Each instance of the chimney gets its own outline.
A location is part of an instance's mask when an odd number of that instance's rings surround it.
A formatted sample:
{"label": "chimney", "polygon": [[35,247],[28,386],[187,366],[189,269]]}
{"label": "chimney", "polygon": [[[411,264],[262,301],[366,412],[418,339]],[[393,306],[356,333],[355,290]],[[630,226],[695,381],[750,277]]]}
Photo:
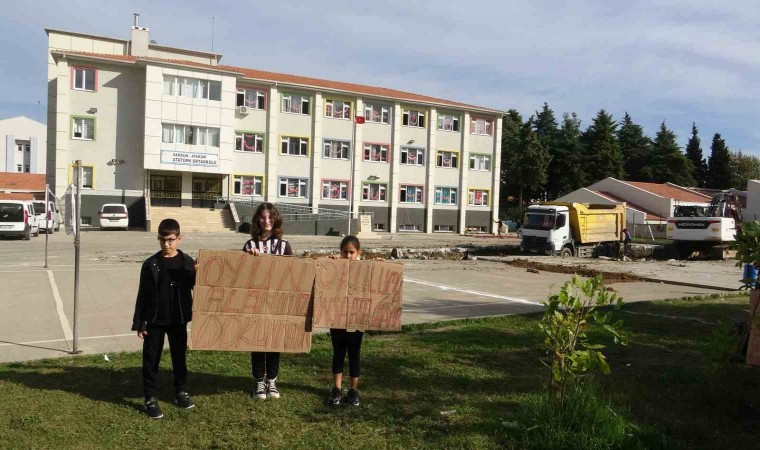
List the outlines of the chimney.
{"label": "chimney", "polygon": [[134,16],[134,23],[131,29],[130,54],[132,56],[148,56],[148,48],[150,40],[149,35],[149,29],[146,27],[140,27],[139,22],[139,14],[135,13]]}

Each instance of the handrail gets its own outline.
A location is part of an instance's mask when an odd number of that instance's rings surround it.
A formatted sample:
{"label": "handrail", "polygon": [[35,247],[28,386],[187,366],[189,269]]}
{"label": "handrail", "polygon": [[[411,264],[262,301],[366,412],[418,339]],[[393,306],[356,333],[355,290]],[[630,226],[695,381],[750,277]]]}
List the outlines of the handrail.
{"label": "handrail", "polygon": [[[285,221],[333,220],[346,220],[355,216],[349,211],[317,207],[317,208],[307,205],[299,205],[284,203],[273,203],[280,211]],[[215,201],[222,203],[233,204],[257,207],[265,201],[253,199],[249,197],[240,197],[236,196],[224,197],[218,196]]]}

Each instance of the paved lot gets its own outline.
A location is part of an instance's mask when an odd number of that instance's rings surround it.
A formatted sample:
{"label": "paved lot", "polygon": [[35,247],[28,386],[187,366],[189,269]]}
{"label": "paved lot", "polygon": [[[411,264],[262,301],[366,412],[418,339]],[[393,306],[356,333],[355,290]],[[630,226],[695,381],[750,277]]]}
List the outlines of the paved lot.
{"label": "paved lot", "polygon": [[[72,237],[59,232],[49,237],[49,268],[43,268],[45,235],[27,241],[1,240],[0,247],[0,362],[25,360],[66,355],[71,350],[73,321],[74,251]],[[459,318],[541,311],[540,302],[570,276],[545,272],[535,274],[494,261],[430,261],[406,260],[404,291],[404,323],[435,321]],[[142,232],[89,231],[82,234],[81,280],[77,331],[79,348],[88,354],[138,350],[141,342],[130,330],[140,264],[149,255],[159,250],[155,235]],[[459,246],[468,244],[489,245],[507,240],[464,237],[452,235],[400,235],[365,243],[365,247],[428,247]],[[613,286],[628,302],[710,294],[713,290],[654,283],[621,283]],[[179,247],[195,256],[199,248],[239,249],[247,238],[243,234],[187,235]],[[295,236],[290,239],[295,249],[336,248],[340,237]]]}

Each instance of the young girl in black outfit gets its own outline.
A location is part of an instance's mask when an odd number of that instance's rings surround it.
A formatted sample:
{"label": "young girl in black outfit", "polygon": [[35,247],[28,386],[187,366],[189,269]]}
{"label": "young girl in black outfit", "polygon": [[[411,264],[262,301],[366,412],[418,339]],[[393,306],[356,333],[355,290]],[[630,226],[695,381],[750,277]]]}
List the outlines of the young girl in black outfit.
{"label": "young girl in black outfit", "polygon": [[[283,222],[282,217],[276,206],[268,202],[259,205],[255,212],[251,222],[251,234],[252,238],[245,243],[243,251],[253,255],[267,254],[278,255],[292,255],[293,253],[289,243],[283,239]],[[279,398],[280,394],[276,386],[276,381],[279,370],[280,352],[251,352],[251,358],[252,374],[255,381],[254,397],[258,399]]]}
{"label": "young girl in black outfit", "polygon": [[[348,352],[349,365],[350,385],[346,400],[351,406],[359,406],[360,400],[358,389],[360,370],[360,356],[362,340],[364,334],[362,330],[351,330],[330,328],[330,333],[333,349],[332,370],[334,386],[327,401],[327,405],[339,405],[342,398],[342,379],[345,356]],[[356,236],[349,235],[344,238],[340,245],[340,259],[358,260],[361,254],[360,243]],[[338,259],[336,255],[330,255],[334,259]]]}

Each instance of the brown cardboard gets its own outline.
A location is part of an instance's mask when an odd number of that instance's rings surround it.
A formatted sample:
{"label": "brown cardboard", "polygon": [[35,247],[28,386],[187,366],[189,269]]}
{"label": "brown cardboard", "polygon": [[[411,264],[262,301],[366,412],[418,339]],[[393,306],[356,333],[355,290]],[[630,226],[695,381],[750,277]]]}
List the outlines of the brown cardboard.
{"label": "brown cardboard", "polygon": [[255,256],[239,251],[200,250],[199,255],[199,265],[194,292],[193,319],[190,340],[190,349],[248,351],[309,352],[311,347],[310,301],[315,277],[316,263],[313,259],[266,255]]}
{"label": "brown cardboard", "polygon": [[760,365],[760,289],[751,290],[750,305],[751,316],[750,330],[750,334],[747,351],[746,360],[747,364],[754,365]]}
{"label": "brown cardboard", "polygon": [[357,261],[322,259],[318,263],[314,292],[314,312],[313,323],[315,327],[346,329],[400,331],[401,327],[403,273],[404,265],[397,263],[374,261]]}

